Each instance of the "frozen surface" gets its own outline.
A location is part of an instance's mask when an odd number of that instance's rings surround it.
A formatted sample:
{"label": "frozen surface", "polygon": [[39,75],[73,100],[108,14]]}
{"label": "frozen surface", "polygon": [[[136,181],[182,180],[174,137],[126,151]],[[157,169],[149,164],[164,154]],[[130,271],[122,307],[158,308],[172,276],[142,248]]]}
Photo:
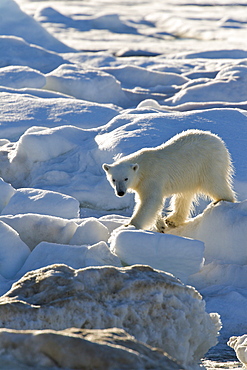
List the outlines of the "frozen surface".
{"label": "frozen surface", "polygon": [[[138,340],[153,346],[160,348],[174,358],[188,370],[198,369],[197,363],[207,350],[217,342],[217,338],[221,323],[217,314],[209,314],[205,312],[205,303],[200,295],[194,288],[183,285],[180,281],[170,274],[155,270],[148,266],[135,265],[127,268],[118,268],[111,266],[95,267],[76,269],[63,265],[51,265],[39,270],[32,271],[25,275],[20,281],[13,285],[11,290],[5,295],[0,298],[0,327],[19,329],[48,329],[61,330],[69,327],[105,329],[111,327],[117,327],[126,330]],[[48,251],[54,247],[46,245]],[[60,250],[67,247],[57,246]],[[82,248],[77,246],[77,250]]]}
{"label": "frozen surface", "polygon": [[107,242],[109,238],[110,234],[108,229],[104,224],[93,217],[88,217],[80,222],[71,240],[70,239],[70,244],[80,245],[81,243],[91,245],[96,243],[100,241],[104,241]]}
{"label": "frozen surface", "polygon": [[89,247],[82,245],[66,245],[44,242],[42,242],[35,247],[26,260],[21,269],[17,272],[16,278],[20,278],[27,272],[36,269],[54,264],[66,264],[74,268],[79,268],[91,266],[105,266],[103,265],[121,266],[121,263],[118,257],[110,252],[109,248],[105,242],[100,242]]}
{"label": "frozen surface", "polygon": [[75,218],[79,216],[79,202],[75,199],[69,196],[56,192],[35,189],[23,188],[16,191],[2,211],[1,215],[12,215],[30,213],[37,213],[66,218]]}
{"label": "frozen surface", "polygon": [[36,69],[44,73],[48,73],[59,65],[65,62],[63,57],[50,51],[40,47],[34,44],[30,44],[25,40],[19,37],[15,36],[4,36],[0,36],[0,49],[1,53],[0,60],[0,66],[5,67],[13,65],[20,66],[27,66],[31,68]]}
{"label": "frozen surface", "polygon": [[135,264],[147,264],[157,269],[169,272],[176,276],[184,282],[186,283],[189,276],[199,271],[203,264],[204,244],[197,240],[186,239],[171,235],[156,233],[140,230],[130,227],[124,231],[125,227],[116,230],[111,237],[111,248],[113,252],[119,256],[123,263],[130,265]]}
{"label": "frozen surface", "polygon": [[10,66],[3,68],[1,68],[0,73],[0,85],[19,89],[24,88],[41,88],[45,85],[46,81],[45,76],[41,73],[26,66]]}
{"label": "frozen surface", "polygon": [[[33,331],[14,330],[8,329],[0,329],[0,344],[2,349],[0,357],[2,370],[16,369],[23,370],[28,370],[31,362],[33,368],[41,368],[56,370],[63,368],[71,369],[74,368],[96,368],[99,370],[116,370],[116,362],[119,367],[132,369],[147,370],[151,368],[155,368],[161,370],[182,370],[181,365],[171,359],[163,352],[150,346],[144,344],[138,341],[132,336],[122,329],[114,328],[100,329],[87,329],[70,328],[60,331],[50,330],[52,329],[35,331],[35,336]],[[66,355],[64,350],[66,347]]]}
{"label": "frozen surface", "polygon": [[65,52],[71,50],[62,43],[55,38],[50,34],[37,22],[31,17],[21,10],[17,4],[14,0],[2,0],[0,5],[1,19],[0,33],[3,35],[12,35],[20,37],[26,40],[27,42],[41,46],[49,50],[60,52]]}
{"label": "frozen surface", "polygon": [[247,336],[245,333],[245,335],[238,337],[234,336],[230,338],[227,344],[235,350],[237,357],[239,360],[245,367],[246,369],[247,363]]}
{"label": "frozen surface", "polygon": [[[247,307],[247,224],[247,163],[246,158],[247,136],[247,56],[246,43],[247,21],[245,1],[224,1],[190,2],[186,0],[164,1],[154,0],[151,5],[143,0],[109,2],[99,0],[83,2],[77,0],[61,1],[2,0],[0,6],[1,20],[0,31],[0,218],[2,241],[0,251],[0,293],[6,292],[17,278],[27,271],[52,263],[62,262],[77,267],[99,264],[142,263],[170,271],[199,290],[205,300],[207,312],[219,312],[223,324],[219,344],[211,350],[211,354],[222,359],[235,359],[233,350],[226,346],[228,339],[234,336],[240,337],[247,333],[246,311]],[[133,193],[118,199],[108,183],[102,169],[102,162],[111,163],[116,156],[129,154],[141,148],[159,145],[177,133],[190,128],[209,130],[221,136],[230,151],[235,169],[234,186],[239,200],[236,204],[222,203],[207,206],[207,200],[200,200],[192,220],[182,227],[162,235],[152,231],[114,230],[124,224],[133,211],[134,201]]]}
{"label": "frozen surface", "polygon": [[0,258],[1,262],[0,267],[1,275],[5,278],[10,278],[14,277],[16,273],[24,263],[26,259],[29,255],[30,251],[26,244],[21,240],[17,232],[5,223],[1,221],[0,224],[1,239]]}

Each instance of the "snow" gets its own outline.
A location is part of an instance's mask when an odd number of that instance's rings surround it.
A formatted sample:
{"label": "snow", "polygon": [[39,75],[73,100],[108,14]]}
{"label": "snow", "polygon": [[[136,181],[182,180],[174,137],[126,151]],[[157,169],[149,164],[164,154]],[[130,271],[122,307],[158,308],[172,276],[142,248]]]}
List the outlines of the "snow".
{"label": "snow", "polygon": [[0,267],[1,275],[5,278],[9,279],[15,276],[16,273],[24,263],[26,259],[30,253],[30,251],[26,244],[21,240],[17,232],[12,228],[2,221],[0,222],[1,240],[0,257],[1,263]]}
{"label": "snow", "polygon": [[[182,226],[171,232],[177,235],[182,235],[203,241],[205,245],[205,258],[207,263],[216,262],[227,264],[231,263],[239,265],[245,265],[247,260],[247,251],[246,247],[247,243],[246,237],[247,223],[247,201],[233,203],[225,202],[220,202],[214,206],[212,204],[207,207],[202,215],[199,215],[190,221],[184,226]],[[224,233],[218,233],[218,230],[224,230]]]}
{"label": "snow", "polygon": [[180,92],[176,94],[171,98],[167,100],[167,103],[177,104],[181,104],[192,101],[194,102],[203,101],[226,101],[231,102],[246,101],[247,99],[246,85],[247,73],[247,65],[235,65],[237,66],[226,67],[221,70],[216,76],[214,80],[200,79],[193,80],[193,85],[186,85]]}
{"label": "snow", "polygon": [[[161,271],[153,270],[150,266],[136,265],[127,267],[101,266],[77,269],[65,265],[55,264],[31,271],[14,284],[7,294],[0,298],[0,325],[9,328],[13,327],[24,330],[35,330],[51,328],[56,331],[66,328],[88,328],[95,327],[99,330],[107,328],[117,327],[126,330],[138,340],[158,348],[177,360],[183,367],[189,370],[198,369],[197,363],[205,352],[217,342],[217,337],[221,324],[218,314],[214,313],[209,314],[205,312],[205,303],[199,293],[192,287],[184,285],[172,275]],[[114,368],[125,367],[125,355],[124,364],[116,362]],[[152,364],[151,368],[160,368],[159,364]],[[137,361],[137,368],[143,369]],[[135,369],[136,365],[132,364],[131,369]],[[47,248],[49,253],[53,248]],[[109,363],[104,363],[107,369]]]}
{"label": "snow", "polygon": [[227,344],[234,349],[239,360],[246,368],[247,362],[247,335],[245,335],[238,337],[234,336],[230,338]]}
{"label": "snow", "polygon": [[124,105],[127,98],[121,88],[120,82],[111,75],[99,70],[84,70],[73,65],[67,64],[63,64],[53,71],[46,75],[46,82],[45,89],[60,92],[72,96],[79,99],[101,103],[112,103],[118,105]]}
{"label": "snow", "polygon": [[30,68],[26,66],[9,66],[1,69],[0,74],[0,85],[3,86],[11,87],[19,89],[24,88],[37,88],[37,89],[41,88],[46,84],[46,80],[44,75],[38,71]]}
{"label": "snow", "polygon": [[0,60],[0,67],[6,67],[11,65],[22,66],[28,66],[39,71],[43,73],[48,73],[59,65],[65,62],[62,56],[54,53],[39,46],[34,44],[30,44],[25,40],[19,37],[15,36],[7,36],[3,35],[5,36],[0,36],[0,49],[1,53]]}
{"label": "snow", "polygon": [[17,274],[18,278],[22,277],[26,272],[30,271],[54,264],[66,264],[74,268],[79,268],[91,266],[102,266],[106,265],[121,266],[119,258],[110,252],[109,248],[105,242],[100,242],[89,246],[81,245],[72,245],[43,242],[40,242],[28,256],[25,262]]}
{"label": "snow", "polygon": [[49,50],[60,52],[65,52],[71,50],[51,35],[37,22],[31,17],[21,10],[17,4],[14,0],[2,0],[0,5],[1,19],[0,33],[3,35],[14,35],[20,37],[24,39],[31,44],[35,44],[44,47]]}
{"label": "snow", "polygon": [[77,228],[77,224],[75,220],[70,220],[58,217],[47,215],[43,215],[35,213],[28,213],[26,214],[19,214],[14,216],[12,215],[0,216],[2,221],[10,226],[17,231],[20,237],[28,246],[32,251],[41,241],[54,242],[68,244],[73,236]]}
{"label": "snow", "polygon": [[[221,358],[234,355],[225,344],[231,336],[242,336],[247,333],[246,311],[247,303],[247,166],[246,161],[247,129],[247,63],[246,36],[247,22],[245,1],[209,1],[201,3],[178,0],[171,2],[152,1],[152,6],[142,0],[136,0],[130,4],[127,0],[107,2],[100,0],[86,3],[75,1],[47,1],[15,0],[2,0],[0,6],[1,18],[0,37],[0,224],[2,239],[0,250],[0,293],[5,293],[15,281],[28,271],[55,263],[65,263],[75,268],[96,265],[114,265],[142,263],[169,272],[199,290],[205,300],[207,312],[219,312],[223,325],[218,345],[211,351]],[[212,131],[224,140],[231,154],[235,170],[234,187],[239,201],[234,204],[222,202],[214,206],[202,199],[196,207],[195,215],[185,225],[161,235],[152,230],[135,230],[123,227],[132,212],[134,204],[133,193],[118,199],[106,180],[102,164],[112,162],[116,156],[129,154],[144,147],[151,147],[159,145],[181,131],[192,128]]]}
{"label": "snow", "polygon": [[66,195],[56,192],[49,191],[36,189],[23,188],[16,191],[7,204],[3,209],[1,213],[3,215],[13,215],[29,213],[47,214],[48,215],[67,218],[69,219],[79,217],[79,203],[76,199]]}
{"label": "snow", "polygon": [[166,271],[171,273],[186,283],[189,276],[199,271],[203,264],[204,256],[204,244],[197,240],[182,238],[176,236],[137,230],[133,227],[134,230],[125,229],[119,228],[111,235],[111,249],[121,260],[124,264],[131,265],[139,263],[149,265],[156,269]]}
{"label": "snow", "polygon": [[107,242],[109,238],[110,235],[107,227],[101,222],[97,219],[93,217],[89,217],[87,218],[82,220],[79,224],[71,240],[70,239],[70,244],[81,245],[82,243],[85,244],[92,245],[97,243],[101,241],[103,241]]}

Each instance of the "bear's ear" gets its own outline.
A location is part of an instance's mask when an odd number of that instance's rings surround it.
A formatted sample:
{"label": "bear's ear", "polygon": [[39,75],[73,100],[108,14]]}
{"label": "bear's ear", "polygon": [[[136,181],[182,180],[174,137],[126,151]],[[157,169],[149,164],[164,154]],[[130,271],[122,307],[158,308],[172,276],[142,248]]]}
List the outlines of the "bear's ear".
{"label": "bear's ear", "polygon": [[102,165],[102,169],[103,168],[105,172],[108,172],[110,168],[110,165],[109,165],[105,163]]}
{"label": "bear's ear", "polygon": [[136,173],[138,171],[139,167],[139,165],[138,164],[134,164],[133,163],[132,168]]}

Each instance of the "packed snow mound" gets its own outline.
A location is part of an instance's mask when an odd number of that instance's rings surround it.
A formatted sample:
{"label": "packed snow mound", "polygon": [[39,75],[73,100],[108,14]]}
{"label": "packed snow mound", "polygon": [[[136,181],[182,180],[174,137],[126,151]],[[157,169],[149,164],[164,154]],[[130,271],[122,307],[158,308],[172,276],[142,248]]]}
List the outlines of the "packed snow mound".
{"label": "packed snow mound", "polygon": [[[31,214],[24,214],[0,216],[0,225],[2,240],[0,251],[1,258],[0,271],[0,277],[15,280],[23,276],[26,272],[52,264],[63,263],[74,268],[79,268],[91,266],[101,266],[106,265],[121,266],[120,260],[116,254],[112,253],[106,241],[102,241],[103,237],[107,240],[108,230],[102,223],[95,219],[87,219],[83,220],[79,219],[70,220],[58,217],[29,213]],[[5,292],[5,287],[1,287],[1,293]],[[87,228],[88,223],[92,225]]]}
{"label": "packed snow mound", "polygon": [[15,194],[16,190],[10,184],[5,182],[1,177],[0,180],[0,214],[4,208],[9,202],[12,196]]}
{"label": "packed snow mound", "polygon": [[64,126],[56,127],[52,129],[33,126],[22,135],[10,157],[10,162],[18,162],[26,160],[32,164],[39,161],[42,162],[55,158],[70,151],[75,148],[79,140],[84,141],[89,137],[88,133],[81,129],[71,126]]}
{"label": "packed snow mound", "polygon": [[79,217],[79,202],[75,198],[56,192],[38,189],[28,188],[21,188],[23,189],[18,189],[15,193],[10,199],[7,205],[2,209],[1,215],[13,215],[30,213],[34,213],[43,214],[70,219]]}
{"label": "packed snow mound", "polygon": [[102,329],[112,327],[122,328],[139,340],[152,346],[160,348],[181,363],[187,369],[193,369],[210,347],[216,344],[218,332],[221,326],[218,314],[209,314],[205,312],[205,303],[200,295],[194,288],[184,285],[173,276],[146,266],[137,265],[130,267],[121,268],[104,266],[76,270],[63,265],[53,265],[39,270],[31,271],[16,283],[12,287],[0,300],[0,327],[20,329],[43,329],[48,327],[52,329],[60,330],[71,326],[90,329],[97,328]]}
{"label": "packed snow mound", "polygon": [[30,44],[21,38],[14,36],[0,36],[0,67],[4,67],[14,65],[24,66],[28,66],[39,71],[43,73],[47,73],[58,67],[61,64],[65,62],[64,58],[61,56],[36,45]]}
{"label": "packed snow mound", "polygon": [[85,32],[91,29],[104,29],[108,30],[112,32],[121,33],[136,33],[136,29],[120,18],[118,14],[105,14],[97,16],[84,17],[80,20],[74,19],[59,12],[52,7],[44,7],[35,12],[35,19],[42,23],[57,23],[62,24],[69,27],[80,30],[81,32]]}
{"label": "packed snow mound", "polygon": [[[111,252],[107,243],[109,232],[108,228],[96,218],[78,219],[80,218],[69,219],[35,213],[16,214],[0,215],[0,224],[3,237],[0,252],[4,263],[0,265],[0,277],[17,279],[23,275],[28,271],[56,263],[64,263],[75,268],[78,268],[97,265],[106,265],[121,266],[121,262],[117,255]],[[45,197],[41,200],[47,207],[54,202],[54,198]],[[60,204],[61,210],[65,208],[66,202]],[[3,286],[1,293],[6,289]],[[39,193],[35,192],[34,198]]]}
{"label": "packed snow mound", "polygon": [[95,218],[93,217],[88,217],[90,218],[83,219],[80,221],[78,226],[71,240],[70,239],[70,244],[78,245],[85,244],[92,245],[98,242],[103,241],[107,242],[109,238],[109,232],[107,227],[101,222]]}
{"label": "packed snow mound", "polygon": [[233,203],[227,202],[220,202],[215,205],[211,203],[203,213],[190,220],[185,224],[173,230],[169,229],[170,233],[203,241],[205,245],[205,255],[206,263],[210,263],[214,261],[224,264],[230,264],[247,265],[247,240],[246,236],[247,224],[247,199],[246,201]]}
{"label": "packed snow mound", "polygon": [[162,92],[162,86],[182,85],[188,82],[188,78],[175,73],[168,73],[149,70],[146,68],[130,65],[122,65],[117,67],[101,67],[101,71],[102,70],[116,77],[117,80],[121,82],[122,86],[127,88],[140,87],[146,88],[155,87],[159,86],[160,90],[158,91]]}
{"label": "packed snow mound", "polygon": [[110,250],[106,243],[102,241],[93,245],[88,246],[82,245],[72,245],[42,242],[36,246],[32,252],[28,256],[23,265],[17,273],[15,278],[20,278],[28,272],[34,270],[54,264],[65,264],[75,269],[93,266],[103,266],[107,265],[119,267],[121,266],[120,259],[114,254]]}
{"label": "packed snow mound", "polygon": [[176,104],[182,104],[187,102],[216,101],[239,102],[247,100],[246,84],[247,80],[247,66],[243,65],[228,67],[222,70],[216,75],[215,79],[207,81],[203,80],[193,80],[193,85],[189,84],[187,88],[186,84],[181,90],[171,98],[166,100],[167,105],[168,103]]}
{"label": "packed snow mound", "polygon": [[119,82],[112,75],[96,69],[83,69],[73,65],[64,64],[60,66],[55,70],[46,75],[46,82],[45,89],[60,92],[74,97],[80,99],[101,103],[112,103],[118,105],[124,106],[129,102]]}
{"label": "packed snow mound", "polygon": [[[24,214],[0,216],[0,220],[10,226],[15,230],[16,230],[23,242],[25,242],[32,251],[37,245],[43,241],[53,243],[64,244],[68,244],[73,236],[76,230],[78,225],[75,220],[69,220],[64,218],[47,215],[43,215],[35,213],[28,213]],[[84,234],[87,239],[88,238],[92,237],[90,232]],[[87,244],[82,238],[80,244]]]}
{"label": "packed snow mound", "polygon": [[118,114],[118,109],[112,105],[106,105],[63,97],[50,97],[48,91],[43,91],[43,96],[39,97],[33,96],[27,92],[23,94],[18,94],[18,90],[6,92],[0,92],[0,119],[1,123],[0,130],[0,138],[17,141],[24,132],[29,128],[34,126],[50,128],[65,125],[71,125],[86,129],[101,126],[105,124]]}
{"label": "packed snow mound", "polygon": [[204,244],[197,240],[188,239],[166,234],[162,234],[155,232],[150,232],[141,230],[137,230],[133,227],[120,227],[111,235],[111,250],[120,258],[123,263],[128,265],[139,264],[149,265],[157,269],[169,272],[186,283],[189,276],[199,271],[203,265],[204,255]]}
{"label": "packed snow mound", "polygon": [[235,350],[236,354],[237,357],[242,364],[246,367],[247,367],[247,336],[246,334],[239,337],[235,336],[234,336],[230,338],[227,344],[232,348]]}
{"label": "packed snow mound", "polygon": [[7,279],[13,278],[16,273],[22,266],[30,253],[30,251],[26,244],[21,240],[17,232],[13,228],[9,226],[4,222],[0,221],[1,244],[0,245],[0,275]]}
{"label": "packed snow mound", "polygon": [[34,88],[41,88],[46,84],[46,79],[44,75],[38,71],[33,69],[26,66],[7,66],[9,67],[0,68],[0,86],[6,86],[16,88],[18,89],[27,87]]}
{"label": "packed snow mound", "polygon": [[134,107],[145,99],[150,99],[161,100],[171,96],[181,88],[179,87],[189,81],[187,78],[175,73],[153,71],[141,67],[128,65],[124,66],[94,68],[96,67],[76,64],[64,64],[60,66],[46,75],[46,81],[45,89],[69,95],[81,99],[103,103],[113,103],[123,108]]}
{"label": "packed snow mound", "polygon": [[65,45],[50,34],[36,21],[21,10],[14,0],[2,0],[0,5],[1,21],[0,30],[0,34],[5,35],[11,35],[20,37],[26,40],[27,42],[41,46],[49,50],[55,51],[60,53],[65,52],[72,51],[73,49]]}

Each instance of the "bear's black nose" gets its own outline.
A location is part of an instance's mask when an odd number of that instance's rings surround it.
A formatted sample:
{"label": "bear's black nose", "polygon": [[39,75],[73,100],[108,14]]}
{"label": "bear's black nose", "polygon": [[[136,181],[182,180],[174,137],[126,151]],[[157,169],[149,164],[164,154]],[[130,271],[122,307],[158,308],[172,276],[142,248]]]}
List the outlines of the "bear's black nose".
{"label": "bear's black nose", "polygon": [[118,197],[119,195],[120,197],[124,195],[125,193],[123,191],[119,191],[118,193]]}

